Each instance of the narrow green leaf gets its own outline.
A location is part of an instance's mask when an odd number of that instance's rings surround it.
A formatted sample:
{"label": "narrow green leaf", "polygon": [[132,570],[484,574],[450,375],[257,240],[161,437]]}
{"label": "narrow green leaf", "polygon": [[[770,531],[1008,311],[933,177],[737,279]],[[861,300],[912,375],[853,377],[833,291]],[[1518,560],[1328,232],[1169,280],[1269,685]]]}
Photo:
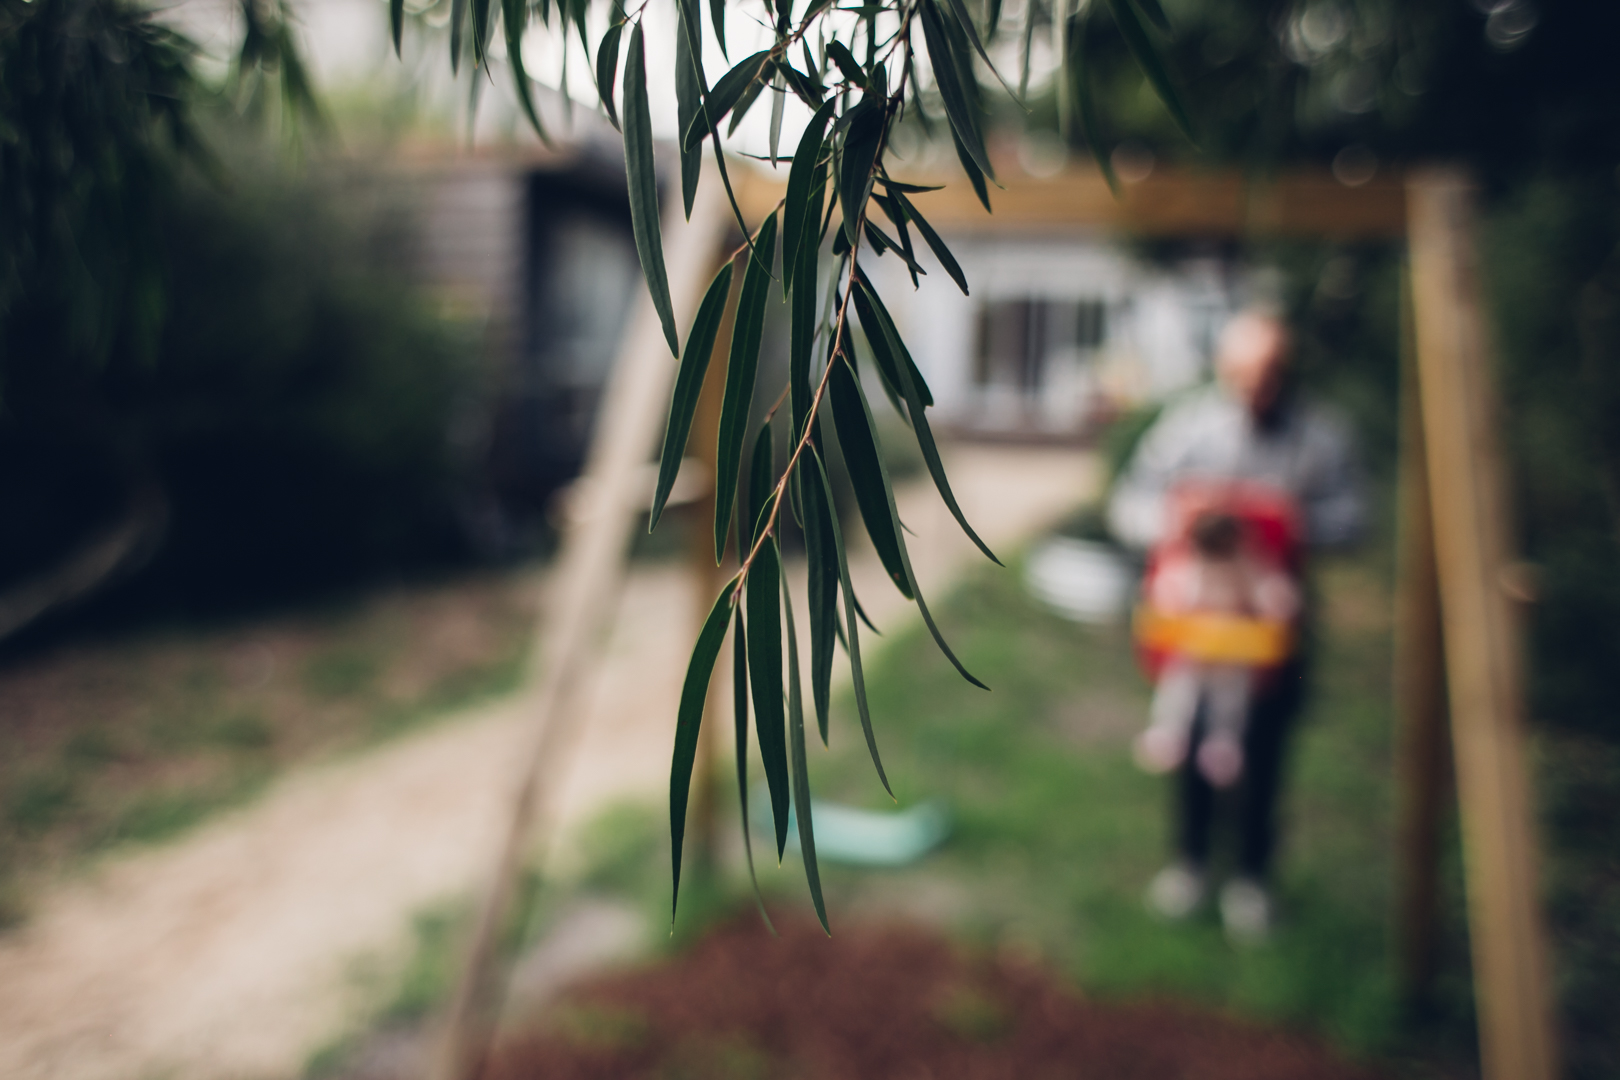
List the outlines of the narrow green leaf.
{"label": "narrow green leaf", "polygon": [[712,281],[701,303],[690,330],[676,378],[660,461],[660,469],[650,514],[649,533],[656,528],[680,466],[718,331],[723,321],[733,273],[733,263],[727,262]]}
{"label": "narrow green leaf", "polygon": [[490,0],[471,0],[471,20],[474,33],[473,35],[475,64],[479,67],[487,67],[487,46],[490,30]]}
{"label": "narrow green leaf", "polygon": [[[572,18],[582,48],[588,60],[589,56],[589,50],[586,26],[587,9],[589,0],[563,0],[562,5],[566,7],[567,15]],[[566,80],[560,84],[566,86]]]}
{"label": "narrow green leaf", "polygon": [[782,72],[783,65],[775,65],[776,73],[771,83],[772,97],[772,105],[768,141],[770,160],[773,167],[777,164],[779,157],[780,139],[786,99],[786,79]]}
{"label": "narrow green leaf", "polygon": [[985,177],[953,126],[951,132],[953,144],[961,164],[979,200],[988,213],[992,210]]}
{"label": "narrow green leaf", "polygon": [[[869,215],[864,224],[867,237],[877,255],[881,255],[892,249],[905,264],[916,287],[918,275],[926,275],[927,271],[917,263],[908,241],[897,240],[884,231]],[[880,197],[874,196],[874,201]]]}
{"label": "narrow green leaf", "polygon": [[759,228],[745,273],[735,318],[719,427],[716,485],[715,545],[717,564],[723,556],[725,539],[736,496],[736,485],[757,372],[770,280],[770,265],[774,259],[777,219],[772,213]]}
{"label": "narrow green leaf", "polygon": [[874,346],[874,337],[868,333],[866,337],[868,348],[872,354],[873,366],[877,373],[881,389],[897,415],[909,426],[911,422],[898,385],[898,376],[893,367],[893,361],[888,357],[886,341],[878,340]]}
{"label": "narrow green leaf", "polygon": [[863,408],[864,402],[853,367],[846,359],[841,362],[835,357],[829,379],[828,394],[832,404],[839,441],[853,485],[861,516],[878,555],[893,583],[909,600],[913,595],[900,553],[901,540],[888,507],[887,476],[868,411]]}
{"label": "narrow green leaf", "polygon": [[853,686],[864,737],[877,774],[886,792],[893,798],[893,792],[883,767],[875,739],[866,692],[857,618],[858,607],[849,576],[847,556],[832,490],[821,454],[812,446],[808,454],[814,461],[819,479],[822,500],[828,511],[826,519],[833,544],[833,553],[837,564],[838,584],[844,598],[845,617],[843,621],[846,647],[850,661]]}
{"label": "narrow green leaf", "polygon": [[821,67],[817,64],[807,39],[801,39],[802,54],[805,62],[806,77],[810,82],[816,98],[819,100],[825,97],[826,88]]}
{"label": "narrow green leaf", "polygon": [[670,822],[672,849],[672,919],[677,908],[685,827],[691,780],[708,689],[714,666],[726,633],[732,612],[734,593],[733,582],[727,584],[714,604],[702,627],[690,659],[679,703],[670,782]]}
{"label": "narrow green leaf", "polygon": [[391,35],[396,52],[396,57],[402,57],[402,38],[404,15],[404,0],[389,0],[390,23]]}
{"label": "narrow green leaf", "polygon": [[502,18],[507,50],[513,81],[521,107],[532,128],[545,145],[552,145],[550,137],[541,120],[534,103],[530,77],[527,73],[522,51],[522,41],[526,28],[529,11],[527,0],[502,0]]}
{"label": "narrow green leaf", "polygon": [[741,61],[723,76],[706,95],[704,115],[694,117],[688,127],[683,130],[682,147],[687,148],[696,147],[738,102],[751,85],[765,70],[770,57],[770,50],[762,50]]}
{"label": "narrow green leaf", "polygon": [[1141,8],[1151,22],[1162,32],[1169,34],[1172,30],[1169,18],[1158,0],[1135,0],[1136,5]]}
{"label": "narrow green leaf", "polygon": [[799,463],[800,486],[805,512],[804,532],[807,562],[807,597],[811,644],[811,694],[823,745],[827,745],[831,674],[837,633],[837,599],[839,580],[838,564],[829,516],[833,511],[827,503],[811,453],[801,455]]}
{"label": "narrow green leaf", "polygon": [[837,66],[847,81],[864,90],[870,88],[868,78],[858,62],[843,43],[835,39],[827,43],[827,55]]}
{"label": "narrow green leaf", "polygon": [[749,822],[747,748],[748,744],[749,694],[746,636],[742,610],[738,608],[735,617],[735,632],[733,638],[733,680],[734,732],[737,784],[740,806],[740,817],[746,859],[757,907],[767,927],[774,936],[776,932],[765,909],[754,866]]}
{"label": "narrow green leaf", "polygon": [[[784,294],[790,289],[798,263],[798,250],[801,242],[814,244],[813,240],[806,239],[811,182],[822,156],[825,130],[838,105],[835,99],[825,103],[813,114],[802,135],[794,154],[785,193],[782,232]],[[819,200],[815,217],[819,219]]]}
{"label": "narrow green leaf", "polygon": [[965,63],[941,18],[934,0],[921,0],[918,9],[924,29],[925,44],[951,127],[956,136],[960,150],[971,157],[977,169],[987,177],[995,178],[984,144],[976,83],[972,82],[971,63]]}
{"label": "narrow green leaf", "polygon": [[[963,531],[988,558],[999,565],[1000,561],[967,521],[949,484],[938,449],[926,416],[926,405],[919,390],[919,380],[911,376],[914,366],[906,355],[905,362],[896,364],[899,384],[919,447],[932,478],[943,500]],[[889,316],[867,280],[862,274],[857,280],[854,297],[863,327],[869,338],[884,337],[891,352],[898,354],[905,349]]]}
{"label": "narrow green leaf", "polygon": [[789,786],[783,708],[783,660],[780,617],[779,565],[774,544],[762,545],[748,573],[746,590],[747,620],[749,626],[748,661],[757,736],[771,799],[779,861],[785,846],[788,816]]}
{"label": "narrow green leaf", "polygon": [[723,56],[729,59],[725,29],[725,0],[710,0],[710,12],[712,25]]}
{"label": "narrow green leaf", "polygon": [[868,98],[846,115],[848,122],[838,161],[839,197],[843,206],[843,225],[846,236],[852,245],[856,242],[868,195],[873,183],[873,174],[881,149],[886,126],[886,113]]}
{"label": "narrow green leaf", "polygon": [[1117,198],[1121,193],[1121,186],[1110,157],[1099,140],[1100,125],[1096,110],[1095,97],[1089,76],[1090,66],[1088,19],[1079,17],[1070,20],[1071,40],[1066,54],[1070,72],[1068,80],[1077,109],[1081,133],[1110,189]]}
{"label": "narrow green leaf", "polygon": [[883,636],[881,632],[859,602],[858,595],[853,595],[851,598],[860,621],[865,624],[872,633],[878,636]]}
{"label": "narrow green leaf", "polygon": [[[796,440],[804,434],[805,422],[810,414],[810,360],[815,349],[816,324],[821,321],[820,309],[816,308],[816,265],[820,260],[821,248],[812,235],[805,235],[799,245],[799,261],[791,294],[792,310],[787,339],[787,390],[792,419],[792,439]],[[821,185],[814,187],[800,224],[821,218],[821,194],[826,188],[825,168],[819,166],[816,171],[821,177]],[[782,277],[787,277],[787,245],[785,235],[782,247]]]}
{"label": "narrow green leaf", "polygon": [[926,186],[900,182],[881,174],[878,179],[889,192],[915,194],[943,190],[943,185]]}
{"label": "narrow green leaf", "polygon": [[788,695],[788,722],[792,796],[802,856],[813,905],[824,931],[830,934],[820,879],[814,839],[811,796],[806,755],[803,706],[795,623],[785,576],[780,587],[787,633]]}
{"label": "narrow green leaf", "polygon": [[881,476],[881,491],[885,498],[904,578],[909,589],[908,596],[915,599],[921,616],[940,650],[968,683],[986,690],[990,689],[969,672],[950,648],[935,622],[918,586],[910,562],[893,496],[892,484],[889,480],[875,432],[868,403],[858,381],[851,379],[850,383],[858,400],[858,405],[864,415],[866,429],[873,433],[873,443]]}
{"label": "narrow green leaf", "polygon": [[757,80],[749,85],[741,98],[731,111],[727,131],[728,136],[733,135],[766,87],[766,83],[762,80]]}
{"label": "narrow green leaf", "polygon": [[940,236],[917,210],[912,202],[899,192],[895,192],[895,197],[903,209],[908,220],[916,225],[925,242],[950,277],[958,286],[964,295],[969,295],[969,288],[964,272]]}
{"label": "narrow green leaf", "polygon": [[857,280],[865,287],[857,289],[852,298],[881,374],[898,389],[902,386],[900,368],[908,369],[923,404],[930,407],[934,404],[931,392],[894,325],[892,318],[861,270],[857,269]]}
{"label": "narrow green leaf", "polygon": [[957,21],[969,42],[995,77],[1015,100],[1021,101],[1017,93],[1001,74],[989,56],[981,40],[971,15],[964,0],[950,0],[950,4]]}
{"label": "narrow green leaf", "polygon": [[1044,20],[1045,16],[1036,0],[1026,0],[1020,59],[1020,72],[1019,95],[1021,99],[1026,98],[1031,71],[1031,62],[1034,30],[1038,23]]}
{"label": "narrow green leaf", "polygon": [[899,240],[901,254],[907,265],[915,289],[919,287],[918,276],[927,272],[917,264],[908,226],[906,210],[894,196],[882,196],[874,194],[871,199],[875,200],[894,226]]}
{"label": "narrow green leaf", "polygon": [[997,35],[1001,18],[1003,5],[1002,0],[989,0],[987,14],[986,34],[988,39],[993,40]]}
{"label": "narrow green leaf", "polygon": [[[675,82],[679,130],[685,130],[701,113],[701,93],[694,48],[701,50],[701,17],[691,26],[687,25],[687,10],[692,5],[683,3],[678,6],[679,27],[676,37]],[[689,220],[701,173],[702,145],[680,147],[680,170],[684,211]]]}
{"label": "narrow green leaf", "polygon": [[450,46],[452,72],[453,76],[459,73],[459,62],[463,49],[463,28],[467,18],[468,0],[452,0],[450,22]]}
{"label": "narrow green leaf", "polygon": [[615,22],[605,33],[599,46],[596,62],[597,83],[599,98],[610,121],[617,130],[620,126],[614,96],[623,23]]}
{"label": "narrow green leaf", "polygon": [[663,331],[672,354],[679,356],[679,345],[662,250],[659,199],[646,82],[642,25],[637,23],[632,33],[624,72],[624,107],[623,130],[631,217],[638,255]]}
{"label": "narrow green leaf", "polygon": [[776,480],[774,472],[774,443],[771,423],[768,419],[757,434],[750,462],[748,489],[744,519],[752,524],[746,532],[750,545],[756,542],[765,528]]}
{"label": "narrow green leaf", "polygon": [[1163,103],[1183,133],[1191,140],[1195,140],[1192,124],[1179,95],[1157,50],[1128,0],[1108,0],[1108,6],[1127,45]]}

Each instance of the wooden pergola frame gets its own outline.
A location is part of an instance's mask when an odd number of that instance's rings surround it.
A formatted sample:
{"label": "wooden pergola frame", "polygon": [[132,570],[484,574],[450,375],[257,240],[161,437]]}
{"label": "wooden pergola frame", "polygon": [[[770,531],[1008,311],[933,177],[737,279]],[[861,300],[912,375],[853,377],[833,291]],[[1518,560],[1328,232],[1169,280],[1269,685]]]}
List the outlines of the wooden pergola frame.
{"label": "wooden pergola frame", "polygon": [[[1420,994],[1432,971],[1440,813],[1445,800],[1447,715],[1462,827],[1481,1054],[1487,1080],[1554,1080],[1558,1066],[1526,749],[1521,574],[1514,555],[1474,241],[1473,190],[1464,173],[1437,168],[1348,188],[1323,172],[1251,177],[1232,171],[1158,172],[1114,195],[1095,170],[1073,170],[1045,179],[1008,175],[991,195],[996,213],[988,216],[958,175],[943,190],[914,196],[932,224],[951,234],[1090,231],[1159,236],[1244,238],[1287,236],[1406,244],[1408,256],[1403,386],[1396,670],[1401,962],[1408,991]],[[675,374],[649,298],[643,293],[626,333],[587,457],[579,506],[566,525],[555,578],[561,584],[537,637],[535,741],[518,766],[510,823],[430,1072],[440,1080],[458,1080],[477,1073],[497,1008],[497,939],[550,790],[555,788],[579,723],[577,695],[616,596],[632,530],[642,509],[645,466],[652,453]],[[677,321],[689,325],[703,284],[726,251],[731,224],[717,176],[709,175],[688,221],[676,195],[664,208],[665,248]],[[709,463],[730,322],[719,335],[689,453]],[[780,204],[784,184],[738,163],[732,173],[743,216],[757,223]],[[718,586],[706,540],[692,561],[704,584]],[[716,589],[703,588],[695,626]],[[711,784],[698,780],[697,817]]]}
{"label": "wooden pergola frame", "polygon": [[[913,196],[936,229],[1001,236],[1069,229],[1164,237],[1248,238],[1290,236],[1343,241],[1405,242],[1407,253],[1403,364],[1396,670],[1400,946],[1404,988],[1414,999],[1423,995],[1433,974],[1440,822],[1447,786],[1447,714],[1462,828],[1481,1055],[1487,1080],[1553,1080],[1558,1060],[1544,929],[1539,905],[1539,859],[1526,753],[1522,567],[1515,555],[1474,237],[1474,192],[1464,172],[1436,167],[1347,187],[1325,171],[1248,177],[1236,171],[1158,171],[1114,194],[1095,169],[1073,170],[1045,180],[1012,174],[990,193],[995,213],[986,215],[969,186],[955,178],[941,191]],[[758,220],[775,207],[783,189],[758,179],[741,190],[745,213]]]}

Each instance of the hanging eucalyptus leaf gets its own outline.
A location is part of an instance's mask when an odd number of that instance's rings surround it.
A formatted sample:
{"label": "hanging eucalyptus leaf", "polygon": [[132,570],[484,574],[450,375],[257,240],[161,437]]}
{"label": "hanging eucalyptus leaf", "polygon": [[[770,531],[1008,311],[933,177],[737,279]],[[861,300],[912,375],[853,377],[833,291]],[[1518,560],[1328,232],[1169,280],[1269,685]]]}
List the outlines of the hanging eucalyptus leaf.
{"label": "hanging eucalyptus leaf", "polygon": [[862,274],[858,279],[855,296],[862,323],[869,337],[883,339],[894,356],[897,378],[919,447],[931,476],[942,499],[961,528],[986,557],[1001,566],[1000,561],[967,521],[950,486],[926,416],[927,405],[920,390],[921,380],[886,310]]}
{"label": "hanging eucalyptus leaf", "polygon": [[[688,10],[694,6],[689,1],[679,6],[677,17],[679,21],[675,49],[677,114],[679,129],[684,131],[699,115],[703,107],[697,57],[701,55],[701,16],[688,25]],[[681,146],[680,166],[683,203],[686,216],[690,218],[698,186],[702,160],[702,146]]]}
{"label": "hanging eucalyptus leaf", "polygon": [[[768,537],[759,546],[748,573],[746,595],[748,625],[752,628],[748,644],[750,679],[758,742],[772,804],[778,859],[785,850],[789,808],[789,783],[783,707],[783,659],[780,600],[780,563],[774,543]],[[762,475],[771,476],[771,433],[768,425],[757,439],[753,465]],[[760,523],[770,507],[760,506],[755,521]]]}
{"label": "hanging eucalyptus leaf", "polygon": [[864,678],[864,670],[859,641],[858,619],[871,625],[856,601],[849,573],[847,555],[832,489],[821,455],[812,448],[810,455],[815,464],[822,494],[822,502],[828,509],[826,520],[837,566],[839,590],[844,598],[844,615],[845,641],[850,662],[853,687],[863,733],[875,770],[886,792],[893,798],[893,792],[882,764],[873,729]]}
{"label": "hanging eucalyptus leaf", "polygon": [[680,698],[670,779],[670,818],[672,853],[672,918],[677,907],[687,810],[691,781],[708,690],[714,666],[725,637],[734,602],[734,581],[727,585],[715,602],[701,629],[690,659]]}
{"label": "hanging eucalyptus leaf", "polygon": [[818,457],[813,450],[800,458],[799,471],[805,512],[804,535],[806,548],[808,615],[811,639],[811,695],[823,746],[829,742],[830,690],[837,632],[837,601],[840,575],[833,520],[835,512],[824,493],[819,472]]}
{"label": "hanging eucalyptus leaf", "polygon": [[625,65],[623,134],[632,226],[638,254],[653,303],[671,353],[678,356],[680,351],[662,249],[660,208],[646,82],[643,30],[638,22],[632,33]]}
{"label": "hanging eucalyptus leaf", "polygon": [[[652,304],[668,346],[678,357],[649,524],[659,524],[689,441],[708,367],[744,260],[719,410],[713,532],[717,562],[736,522],[738,571],[700,630],[680,701],[671,776],[672,901],[678,894],[684,827],[706,690],[729,624],[735,621],[734,681],[738,787],[751,877],[754,865],[746,827],[749,706],[770,794],[779,859],[785,845],[790,802],[796,807],[811,899],[824,928],[828,922],[815,850],[796,629],[781,551],[784,512],[801,524],[805,543],[810,697],[824,746],[829,738],[832,670],[840,640],[848,656],[862,731],[878,778],[890,790],[875,741],[860,646],[862,632],[877,633],[852,587],[841,515],[833,496],[820,438],[836,432],[858,514],[887,576],[919,612],[939,648],[967,680],[981,686],[951,652],[917,585],[891,480],[858,365],[863,361],[915,438],[931,479],[958,524],[988,557],[996,558],[966,520],[949,482],[929,418],[932,392],[860,261],[896,254],[917,289],[923,286],[922,245],[965,296],[970,284],[962,265],[910,196],[937,189],[892,179],[890,135],[907,114],[932,138],[940,117],[970,185],[987,212],[995,173],[986,143],[987,105],[977,76],[982,64],[1017,102],[1027,91],[1034,37],[1048,27],[1058,57],[1059,120],[1076,119],[1108,180],[1116,182],[1098,139],[1097,88],[1086,30],[1105,5],[1131,55],[1182,130],[1191,133],[1190,120],[1153,35],[1171,29],[1161,0],[1096,0],[1071,19],[1069,0],[1028,0],[1013,51],[1021,59],[1016,91],[992,62],[990,46],[1003,32],[1003,0],[863,0],[810,0],[796,15],[793,0],[765,0],[747,15],[770,35],[770,44],[730,67],[711,88],[704,71],[702,0],[677,0],[672,87],[676,137],[668,181],[678,172],[683,210],[692,215],[706,140],[745,244],[706,286],[681,350],[662,247],[662,209],[641,7],[628,18],[622,0],[607,0],[607,18],[589,18],[591,0],[556,0],[526,0],[448,0],[452,73],[469,54],[478,75],[467,84],[470,104],[481,94],[497,19],[519,107],[542,141],[547,139],[524,60],[525,40],[543,25],[559,49],[565,86],[573,36],[585,51],[606,118],[622,132],[632,231]],[[724,145],[768,90],[772,104],[761,160],[778,162],[791,94],[812,113],[796,140],[782,203],[745,212]],[[787,376],[744,469],[743,452],[756,392],[778,238],[783,297],[789,304]],[[282,82],[287,95],[309,95],[283,24],[242,46],[287,53]],[[708,14],[720,55],[729,57],[725,0],[710,0]],[[396,54],[401,55],[405,0],[388,0],[389,32]],[[771,436],[785,430],[788,455],[779,474]],[[854,353],[858,322],[864,356]],[[587,31],[600,25],[594,49]]]}
{"label": "hanging eucalyptus leaf", "polygon": [[[760,227],[749,255],[735,318],[719,427],[716,476],[715,551],[717,565],[723,556],[726,536],[736,497],[736,486],[757,373],[759,351],[764,329],[765,307],[770,285],[770,265],[774,258],[777,216],[773,213]],[[747,539],[739,536],[740,548]]]}
{"label": "hanging eucalyptus leaf", "polygon": [[695,118],[683,130],[681,148],[688,149],[699,145],[739,101],[752,84],[761,77],[770,58],[770,50],[762,50],[741,61],[723,76],[708,93],[705,99],[705,113]]}
{"label": "hanging eucalyptus leaf", "polygon": [[1108,0],[1108,6],[1127,45],[1159,97],[1182,132],[1190,139],[1195,140],[1192,123],[1163,62],[1131,4],[1131,0]]}
{"label": "hanging eucalyptus leaf", "polygon": [[839,104],[834,100],[824,104],[813,114],[802,135],[793,156],[784,201],[782,233],[784,293],[790,288],[798,266],[798,252],[801,242],[816,246],[815,240],[806,238],[808,217],[811,221],[819,220],[821,194],[817,192],[817,204],[813,213],[810,209],[810,198],[813,179],[821,160],[825,130]]}
{"label": "hanging eucalyptus leaf", "polygon": [[892,189],[896,200],[903,209],[907,219],[916,226],[928,246],[947,273],[965,296],[970,294],[969,286],[964,272],[943,240],[900,189]]}
{"label": "hanging eucalyptus leaf", "polygon": [[749,690],[745,625],[741,607],[736,609],[733,642],[733,708],[736,776],[739,801],[740,820],[746,863],[758,910],[767,927],[774,936],[775,931],[764,905],[753,858],[748,803],[748,750]]}
{"label": "hanging eucalyptus leaf", "polygon": [[618,130],[620,126],[614,98],[623,22],[615,22],[605,33],[598,47],[596,66],[597,83],[599,99],[610,122]]}
{"label": "hanging eucalyptus leaf", "polygon": [[689,436],[693,419],[719,329],[724,319],[733,273],[733,262],[727,262],[716,275],[705,294],[693,323],[677,374],[660,462],[660,468],[650,514],[649,532],[655,530],[677,475]]}
{"label": "hanging eucalyptus leaf", "polygon": [[781,590],[784,618],[787,633],[786,650],[788,669],[788,721],[792,803],[795,813],[801,853],[814,910],[825,932],[830,932],[821,885],[814,838],[812,804],[808,774],[803,706],[795,625],[789,590],[784,579]]}
{"label": "hanging eucalyptus leaf", "polygon": [[844,357],[835,357],[831,362],[828,387],[838,437],[863,522],[879,558],[894,585],[908,599],[913,598],[912,587],[900,553],[901,539],[889,506],[891,497],[887,472],[853,367]]}

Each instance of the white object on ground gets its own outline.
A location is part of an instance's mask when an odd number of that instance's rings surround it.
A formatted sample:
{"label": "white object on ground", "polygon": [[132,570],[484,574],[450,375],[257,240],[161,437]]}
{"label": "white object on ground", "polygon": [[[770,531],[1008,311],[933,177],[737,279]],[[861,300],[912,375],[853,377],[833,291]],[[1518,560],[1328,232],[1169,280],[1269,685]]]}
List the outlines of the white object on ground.
{"label": "white object on ground", "polygon": [[1238,944],[1260,944],[1268,938],[1275,918],[1274,904],[1267,889],[1257,881],[1248,877],[1238,877],[1230,881],[1222,888],[1220,896],[1220,910],[1225,931],[1229,939]]}
{"label": "white object on ground", "polygon": [[1113,548],[1105,544],[1059,536],[1051,538],[1032,550],[1026,562],[1025,585],[1033,595],[1060,615],[1084,623],[1105,624],[1117,621],[1126,608],[1131,591],[1132,575],[1126,560]]}
{"label": "white object on ground", "polygon": [[1163,917],[1176,920],[1186,919],[1203,904],[1207,893],[1207,879],[1205,873],[1184,862],[1177,862],[1166,867],[1157,874],[1150,885],[1147,896],[1148,906]]}

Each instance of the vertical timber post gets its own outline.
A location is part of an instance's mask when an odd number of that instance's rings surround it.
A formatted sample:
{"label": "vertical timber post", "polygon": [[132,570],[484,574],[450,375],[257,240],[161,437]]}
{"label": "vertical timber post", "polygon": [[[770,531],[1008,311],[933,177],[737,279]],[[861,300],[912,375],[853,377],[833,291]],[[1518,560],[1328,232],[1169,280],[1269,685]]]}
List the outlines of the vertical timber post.
{"label": "vertical timber post", "polygon": [[1430,497],[1412,323],[1410,272],[1402,274],[1400,422],[1398,480],[1397,590],[1395,599],[1393,688],[1395,696],[1398,875],[1397,927],[1402,994],[1408,1007],[1420,1009],[1427,1004],[1437,958],[1438,899],[1440,821],[1449,788],[1446,731],[1445,665]]}
{"label": "vertical timber post", "polygon": [[1420,389],[1461,818],[1482,1062],[1485,1080],[1553,1080],[1559,1070],[1545,941],[1538,900],[1540,880],[1524,729],[1524,664],[1520,615],[1504,587],[1512,568],[1510,524],[1473,238],[1473,190],[1465,177],[1453,170],[1414,173],[1408,185],[1409,242]]}
{"label": "vertical timber post", "polygon": [[[532,654],[534,723],[527,746],[517,754],[511,803],[496,856],[461,963],[458,982],[439,1024],[426,1072],[427,1080],[471,1080],[481,1074],[498,1019],[504,987],[500,941],[523,873],[530,864],[536,832],[549,810],[578,740],[585,711],[578,700],[616,608],[632,534],[643,510],[641,479],[658,445],[676,372],[651,297],[643,291],[636,300],[599,409],[578,491],[578,505],[571,504]],[[667,198],[661,214],[672,306],[679,325],[688,327],[701,301],[704,269],[711,266],[730,217],[716,177],[710,174],[686,219],[678,196]]]}

